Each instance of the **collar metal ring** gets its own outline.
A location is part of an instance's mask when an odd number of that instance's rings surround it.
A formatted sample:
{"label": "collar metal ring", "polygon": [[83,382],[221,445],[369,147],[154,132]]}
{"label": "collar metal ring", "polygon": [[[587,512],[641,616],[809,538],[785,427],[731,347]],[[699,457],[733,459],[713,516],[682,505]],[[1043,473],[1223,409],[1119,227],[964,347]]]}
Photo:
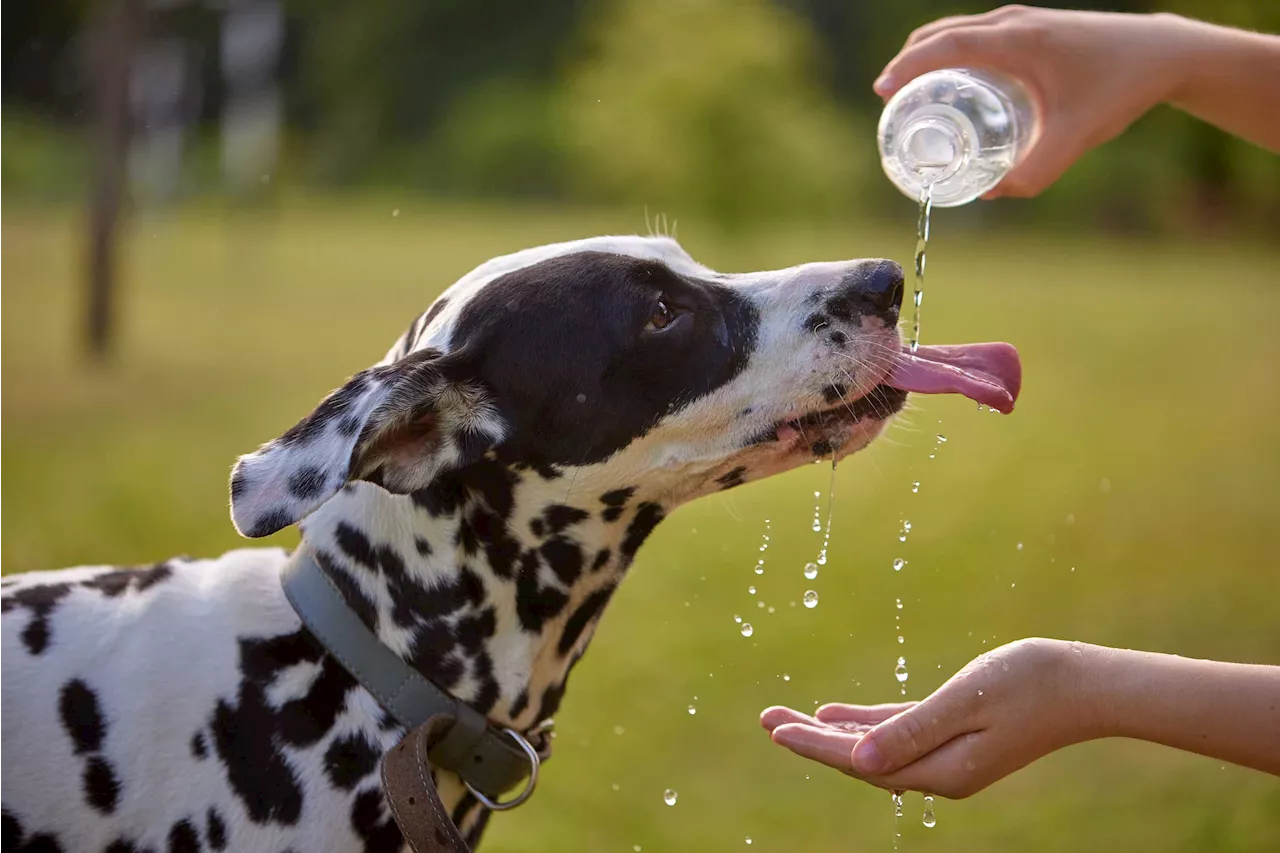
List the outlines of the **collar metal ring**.
{"label": "collar metal ring", "polygon": [[513,729],[509,728],[503,728],[503,732],[514,740],[528,758],[530,766],[530,773],[524,787],[519,794],[509,801],[501,802],[491,799],[463,779],[464,786],[484,807],[495,811],[503,811],[512,809],[524,803],[533,794],[538,778],[540,763],[540,758],[537,752],[525,737]]}

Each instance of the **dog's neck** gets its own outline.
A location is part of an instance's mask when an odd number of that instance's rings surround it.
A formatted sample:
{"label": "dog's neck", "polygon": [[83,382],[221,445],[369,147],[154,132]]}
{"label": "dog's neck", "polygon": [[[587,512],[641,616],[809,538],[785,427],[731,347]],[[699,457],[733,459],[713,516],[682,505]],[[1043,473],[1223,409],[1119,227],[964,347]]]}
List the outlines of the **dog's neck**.
{"label": "dog's neck", "polygon": [[640,545],[668,510],[626,488],[603,491],[596,477],[576,478],[550,467],[520,469],[487,458],[410,495],[395,495],[368,483],[350,484],[302,523],[304,539],[354,610],[383,643],[425,676],[498,723],[524,731],[551,716],[558,707],[570,669],[584,651],[600,615]]}

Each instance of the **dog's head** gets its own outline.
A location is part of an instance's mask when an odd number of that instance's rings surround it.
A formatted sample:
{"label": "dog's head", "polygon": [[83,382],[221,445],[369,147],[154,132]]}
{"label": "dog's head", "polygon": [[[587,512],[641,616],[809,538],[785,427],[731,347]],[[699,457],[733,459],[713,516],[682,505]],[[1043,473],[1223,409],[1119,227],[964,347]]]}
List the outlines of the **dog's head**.
{"label": "dog's head", "polygon": [[890,260],[865,260],[809,264],[776,271],[723,275],[698,264],[671,238],[603,237],[536,248],[488,261],[452,286],[410,328],[380,364],[355,376],[299,424],[238,462],[232,478],[232,516],[239,531],[250,536],[265,536],[301,519],[351,480],[368,480],[401,494],[422,489],[444,471],[464,468],[486,456],[548,475],[582,477],[598,493],[617,488],[669,505],[824,457],[840,458],[867,445],[902,406],[908,390],[932,390],[909,378],[896,326],[903,293],[902,270]]}

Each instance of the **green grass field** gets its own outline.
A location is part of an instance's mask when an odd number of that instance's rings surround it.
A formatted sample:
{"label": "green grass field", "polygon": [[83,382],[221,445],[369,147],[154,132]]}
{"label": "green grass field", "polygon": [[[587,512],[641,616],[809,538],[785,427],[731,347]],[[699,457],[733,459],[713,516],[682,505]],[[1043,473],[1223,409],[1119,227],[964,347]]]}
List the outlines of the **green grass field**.
{"label": "green grass field", "polygon": [[[832,851],[893,849],[890,796],[773,748],[755,721],[766,704],[895,700],[895,658],[908,657],[910,696],[919,698],[980,651],[1021,636],[1048,635],[1202,656],[1280,664],[1275,536],[1280,506],[1280,248],[992,235],[980,240],[945,210],[936,215],[923,328],[926,343],[1006,338],[1023,351],[1025,390],[1014,416],[992,417],[963,399],[921,398],[873,448],[841,464],[836,481],[830,562],[812,583],[800,573],[821,542],[811,530],[815,490],[828,491],[831,469],[817,465],[684,507],[659,529],[642,551],[572,682],[559,722],[557,752],[531,805],[493,821],[487,851],[745,850]],[[144,562],[176,554],[209,555],[242,545],[227,519],[226,477],[233,458],[288,427],[345,376],[376,361],[417,312],[459,275],[498,252],[601,232],[643,230],[643,216],[432,207],[398,204],[286,205],[277,214],[235,217],[208,210],[135,220],[127,246],[120,360],[108,371],[82,367],[75,346],[80,266],[79,214],[11,209],[3,224],[3,571],[14,572],[93,562]],[[1136,742],[1096,742],[1062,751],[966,802],[939,802],[937,828],[921,827],[919,796],[909,795],[900,851],[1280,850],[1280,783],[1274,778]],[[913,243],[910,210],[887,225],[716,236],[682,220],[679,234],[694,256],[722,270],[756,269],[822,259],[884,255],[906,262]],[[751,573],[768,518],[773,536],[763,578]],[[821,593],[815,610],[794,606],[809,587]],[[896,597],[904,600],[902,646],[894,626]],[[735,613],[755,624],[753,637],[740,636]],[[905,545],[896,536],[903,518],[914,525]],[[663,805],[665,788],[679,791],[678,805]]]}

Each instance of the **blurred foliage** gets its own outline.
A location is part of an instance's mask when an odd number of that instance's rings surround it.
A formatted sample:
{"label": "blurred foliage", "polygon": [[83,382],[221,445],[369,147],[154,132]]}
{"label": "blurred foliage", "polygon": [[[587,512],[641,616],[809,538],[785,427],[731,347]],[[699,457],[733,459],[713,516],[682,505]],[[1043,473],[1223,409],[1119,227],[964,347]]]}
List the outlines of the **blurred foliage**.
{"label": "blurred foliage", "polygon": [[[300,0],[286,3],[287,41],[280,68],[285,97],[288,144],[274,186],[393,187],[440,195],[620,202],[726,224],[797,219],[816,221],[881,211],[900,200],[879,171],[873,133],[880,105],[869,84],[912,29],[943,15],[981,12],[995,5],[968,0],[903,0],[894,4],[822,0],[554,0],[519,2]],[[1052,191],[1031,203],[1006,202],[970,216],[987,221],[1142,232],[1276,232],[1280,221],[1280,159],[1168,108],[1159,108],[1114,142],[1084,157]],[[3,187],[26,196],[64,196],[81,174],[85,83],[82,36],[89,4],[78,0],[47,0],[6,9],[3,60],[5,159]],[[188,192],[215,190],[218,170],[208,165],[223,95],[218,73],[217,6],[208,4],[153,13],[152,30],[187,36],[202,83]],[[1280,32],[1280,4],[1250,0],[1115,0],[1070,5],[1124,11],[1172,11],[1236,26]]]}

